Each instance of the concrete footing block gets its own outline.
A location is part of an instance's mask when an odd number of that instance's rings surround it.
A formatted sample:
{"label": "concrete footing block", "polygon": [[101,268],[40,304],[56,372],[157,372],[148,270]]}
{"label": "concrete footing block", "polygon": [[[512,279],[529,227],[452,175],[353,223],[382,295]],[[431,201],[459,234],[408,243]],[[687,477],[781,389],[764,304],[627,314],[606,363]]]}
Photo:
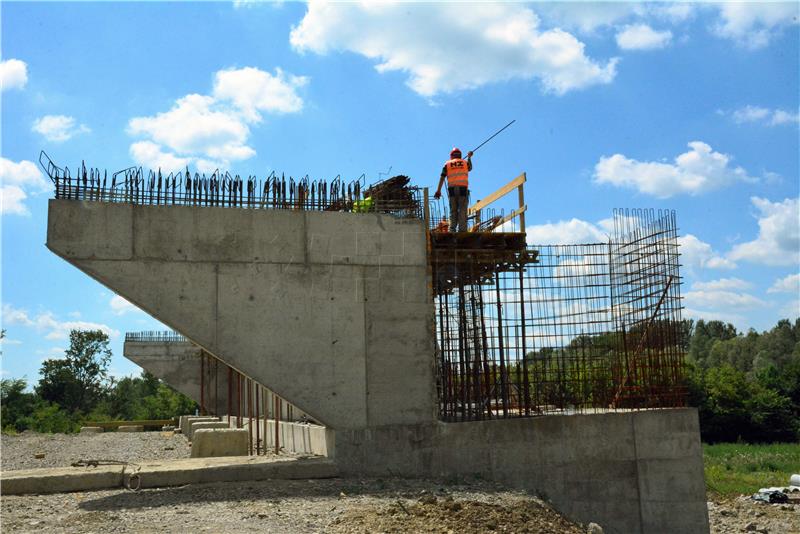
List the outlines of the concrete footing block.
{"label": "concrete footing block", "polygon": [[80,427],[80,433],[82,434],[99,433],[103,433],[103,429],[102,427],[92,426],[88,426],[84,427]]}
{"label": "concrete footing block", "polygon": [[207,416],[200,416],[191,415],[187,416],[180,416],[179,421],[179,428],[182,434],[186,435],[188,439],[190,433],[190,425],[192,421],[219,421],[219,417]]}
{"label": "concrete footing block", "polygon": [[225,429],[230,429],[228,422],[214,421],[195,421],[191,421],[189,433],[187,437],[191,442],[197,430],[208,429],[214,430]]}
{"label": "concrete footing block", "polygon": [[117,431],[120,432],[143,432],[144,428],[142,425],[123,425],[118,427]]}
{"label": "concrete footing block", "polygon": [[249,449],[249,433],[247,429],[199,429],[195,433],[192,443],[191,454],[192,458],[232,456],[244,456],[248,455]]}

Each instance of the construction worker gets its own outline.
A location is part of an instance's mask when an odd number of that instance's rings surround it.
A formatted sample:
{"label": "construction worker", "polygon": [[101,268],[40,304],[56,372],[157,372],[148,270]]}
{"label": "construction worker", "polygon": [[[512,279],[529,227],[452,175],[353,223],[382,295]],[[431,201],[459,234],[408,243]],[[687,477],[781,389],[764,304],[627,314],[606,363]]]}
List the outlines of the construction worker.
{"label": "construction worker", "polygon": [[450,230],[454,232],[468,232],[467,223],[468,197],[468,174],[472,169],[471,159],[473,152],[468,152],[466,160],[462,159],[461,149],[453,148],[450,154],[450,158],[443,167],[438,186],[434,198],[439,199],[441,195],[441,190],[443,183],[447,179],[450,214]]}

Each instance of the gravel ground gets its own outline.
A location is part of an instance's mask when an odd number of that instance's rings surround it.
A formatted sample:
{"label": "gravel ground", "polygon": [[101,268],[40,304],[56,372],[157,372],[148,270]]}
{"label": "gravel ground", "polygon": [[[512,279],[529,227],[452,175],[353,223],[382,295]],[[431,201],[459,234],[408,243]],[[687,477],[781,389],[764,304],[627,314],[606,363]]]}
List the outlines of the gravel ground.
{"label": "gravel ground", "polygon": [[[133,461],[188,458],[190,454],[190,448],[185,437],[167,432],[152,432],[126,433],[108,432],[100,434],[42,434],[31,432],[11,436],[3,434],[0,438],[0,458],[2,471],[46,467],[68,467],[71,463],[83,459],[98,459],[128,461]],[[44,454],[44,458],[36,459],[35,454]]]}
{"label": "gravel ground", "polygon": [[754,501],[748,496],[742,496],[737,498],[708,503],[710,525],[713,534],[743,533],[742,532],[786,534],[800,534],[800,503],[794,500],[792,504],[767,504]]}
{"label": "gravel ground", "polygon": [[586,533],[586,528],[569,522],[537,499],[484,483],[444,487],[430,480],[330,479],[326,480],[268,481],[245,483],[218,483],[139,491],[115,490],[55,495],[3,497],[1,505],[3,528],[11,532],[42,532],[55,533],[78,532],[197,532],[234,533],[250,531],[284,533],[328,532],[333,533],[414,532],[474,534],[492,531],[573,534]]}
{"label": "gravel ground", "polygon": [[[10,532],[37,532],[44,529],[54,532],[171,532],[204,531],[230,533],[246,531],[299,533],[306,532],[356,533],[379,532],[426,532],[464,534],[494,532],[586,533],[586,528],[569,522],[537,499],[488,483],[449,485],[435,482],[394,479],[334,479],[323,480],[204,484],[133,492],[120,490],[36,496],[4,496],[0,504],[0,526]],[[161,432],[52,435],[27,432],[16,436],[3,435],[0,441],[3,470],[67,466],[80,459],[100,459],[139,461],[189,457],[190,448],[184,436]],[[717,534],[750,532],[784,534],[800,534],[800,504],[770,505],[755,502],[744,497],[708,503],[711,532]],[[43,459],[35,459],[37,453],[45,454]]]}

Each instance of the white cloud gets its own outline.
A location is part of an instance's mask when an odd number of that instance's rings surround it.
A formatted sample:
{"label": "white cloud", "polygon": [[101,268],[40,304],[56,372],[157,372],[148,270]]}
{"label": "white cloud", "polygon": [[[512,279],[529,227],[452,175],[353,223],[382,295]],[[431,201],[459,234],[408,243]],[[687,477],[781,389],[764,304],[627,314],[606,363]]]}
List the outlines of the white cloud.
{"label": "white cloud", "polygon": [[672,39],[672,32],[668,30],[662,31],[656,31],[648,25],[640,23],[626,26],[616,34],[616,41],[618,46],[624,50],[645,50],[658,49],[666,47]]}
{"label": "white cloud", "polygon": [[14,307],[8,304],[4,304],[2,310],[2,316],[3,324],[19,325],[34,328],[38,331],[44,333],[46,339],[67,339],[69,335],[70,330],[74,329],[87,330],[100,330],[111,336],[118,336],[120,332],[104,324],[84,321],[58,321],[53,313],[48,311],[32,317],[25,311]]}
{"label": "white cloud", "polygon": [[607,235],[597,225],[578,219],[574,218],[570,220],[529,226],[526,229],[527,243],[538,245],[557,244],[576,244],[606,242],[608,239]]}
{"label": "white cloud", "polygon": [[130,155],[137,163],[154,169],[158,168],[170,172],[174,172],[188,166],[191,162],[191,158],[180,158],[171,153],[164,153],[159,145],[150,141],[140,141],[131,144],[129,151]]}
{"label": "white cloud", "polygon": [[687,234],[678,238],[682,264],[690,269],[701,269],[705,268],[720,269],[733,269],[737,265],[732,261],[725,258],[714,251],[710,244],[704,242],[691,234]]}
{"label": "white cloud", "polygon": [[785,277],[777,279],[773,285],[768,289],[767,293],[787,293],[796,295],[800,295],[800,274],[791,274]]}
{"label": "white cloud", "polygon": [[717,310],[702,310],[689,307],[685,307],[682,314],[686,318],[690,318],[696,320],[715,320],[733,324],[738,330],[743,331],[747,329],[749,325],[746,317],[740,314]]}
{"label": "white cloud", "polygon": [[128,130],[129,134],[150,137],[155,144],[164,146],[175,152],[182,154],[201,154],[207,157],[234,160],[246,159],[256,154],[252,148],[246,145],[250,132],[246,122],[238,113],[225,109],[219,109],[213,97],[196,94],[191,94],[177,100],[174,106],[168,111],[149,117],[137,117],[129,121]]}
{"label": "white cloud", "polygon": [[32,326],[36,323],[29,318],[27,313],[23,310],[15,308],[8,304],[4,304],[2,308],[2,321],[4,325],[10,324],[11,325]]}
{"label": "white cloud", "polygon": [[123,315],[130,312],[141,312],[141,310],[137,307],[119,295],[116,295],[110,299],[109,304],[112,310],[115,315]]}
{"label": "white cloud", "polygon": [[742,311],[764,306],[765,302],[748,293],[723,290],[710,290],[700,289],[694,290],[695,285],[692,290],[686,293],[684,297],[687,307],[698,309],[703,308],[726,312],[735,310]]}
{"label": "white cloud", "polygon": [[15,162],[0,156],[0,214],[30,215],[30,213],[24,202],[29,193],[39,193],[49,190],[49,185],[38,168],[33,162],[25,160]]}
{"label": "white cloud", "polygon": [[24,202],[27,196],[24,190],[18,186],[12,185],[2,185],[0,188],[0,214],[18,215],[27,216],[31,214]]}
{"label": "white cloud", "polygon": [[740,124],[745,123],[759,123],[770,126],[775,126],[800,122],[800,112],[794,113],[785,110],[777,109],[770,109],[758,106],[748,105],[732,111],[731,116],[735,122]]}
{"label": "white cloud", "polygon": [[748,289],[753,286],[749,282],[736,278],[723,278],[706,282],[694,282],[691,289],[703,291],[721,291],[744,290]]}
{"label": "white cloud", "polygon": [[246,67],[241,69],[231,69],[216,72],[213,93],[214,97],[219,100],[230,100],[250,121],[257,122],[261,120],[259,112],[278,113],[292,113],[300,111],[303,106],[303,101],[296,91],[308,83],[308,77],[287,75],[280,68],[276,68],[276,75],[251,67]]}
{"label": "white cloud", "polygon": [[21,60],[15,59],[0,61],[0,91],[11,89],[20,89],[24,88],[28,80],[27,69],[27,64]]}
{"label": "white cloud", "polygon": [[792,113],[787,111],[781,110],[773,110],[772,116],[770,121],[770,125],[777,125],[793,123],[800,123],[800,112]]}
{"label": "white cloud", "polygon": [[0,180],[4,184],[9,184],[29,188],[36,191],[46,191],[49,187],[49,183],[47,182],[37,166],[33,162],[25,160],[18,162],[14,162],[6,158],[0,157]]}
{"label": "white cloud", "polygon": [[633,2],[549,2],[534,5],[534,10],[550,25],[569,29],[573,29],[586,34],[595,34],[599,30],[611,27],[618,27],[626,23],[654,20],[676,24],[683,22],[692,17],[697,10],[697,6],[687,2],[668,3],[664,2],[643,3]]}
{"label": "white cloud", "polygon": [[376,69],[380,72],[400,71],[409,74],[407,85],[420,95],[430,97],[440,94],[476,88],[490,83],[514,79],[539,79],[545,91],[559,94],[597,84],[610,83],[615,77],[617,59],[612,59],[601,65],[584,54],[584,44],[562,29],[541,30],[538,16],[526,6],[511,3],[437,4],[402,3],[329,3],[312,0],[302,21],[291,30],[290,41],[297,51],[324,54],[333,51],[347,51],[357,53],[377,62]]}
{"label": "white cloud", "polygon": [[601,28],[615,25],[625,20],[635,17],[643,16],[646,11],[646,6],[632,2],[604,2],[600,3],[578,2],[550,2],[535,5],[535,10],[545,21],[554,26],[577,30],[583,33],[590,34]]}
{"label": "white cloud", "polygon": [[656,3],[648,5],[650,13],[660,18],[669,20],[674,23],[682,22],[692,17],[696,10],[696,6],[689,2],[679,2],[665,3]]}
{"label": "white cloud", "polygon": [[301,111],[304,100],[296,93],[298,89],[307,83],[308,78],[290,75],[277,68],[274,75],[252,67],[217,71],[212,95],[190,94],[178,99],[170,110],[150,116],[132,118],[128,125],[128,134],[146,139],[132,143],[129,152],[139,165],[174,171],[191,164],[205,172],[229,166],[231,162],[240,161],[254,156],[256,152],[248,143],[250,135],[250,124],[262,122],[261,113],[291,113]]}
{"label": "white cloud", "polygon": [[76,125],[76,121],[74,117],[62,115],[46,115],[34,121],[32,128],[33,131],[42,134],[48,141],[55,142],[62,142],[68,140],[78,134],[87,133],[91,131],[86,125],[82,124]]}
{"label": "white cloud", "polygon": [[733,260],[739,260],[775,266],[788,265],[800,266],[800,199],[786,199],[781,202],[774,202],[758,197],[752,197],[751,201],[759,213],[758,217],[759,233],[755,240],[737,245],[731,251],[727,256]]}
{"label": "white cloud", "polygon": [[786,27],[798,24],[798,7],[796,2],[726,2],[718,5],[720,20],[712,27],[712,31],[718,36],[730,39],[742,46],[752,49],[761,48],[769,44],[771,40],[779,36]]}
{"label": "white cloud", "polygon": [[603,156],[596,165],[594,177],[596,183],[609,184],[619,187],[635,188],[642,193],[662,198],[684,193],[695,195],[718,189],[739,181],[753,182],[757,180],[748,175],[743,168],[730,166],[731,157],[725,154],[713,151],[708,144],[698,141],[688,143],[690,150],[676,157],[674,163],[660,162],[643,162],[628,158],[620,153],[609,157]]}

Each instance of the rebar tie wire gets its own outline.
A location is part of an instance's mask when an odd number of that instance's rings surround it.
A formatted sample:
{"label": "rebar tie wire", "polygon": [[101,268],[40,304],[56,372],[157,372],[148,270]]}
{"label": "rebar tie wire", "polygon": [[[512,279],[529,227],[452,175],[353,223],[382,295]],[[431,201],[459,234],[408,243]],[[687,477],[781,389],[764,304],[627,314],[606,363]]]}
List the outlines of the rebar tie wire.
{"label": "rebar tie wire", "polygon": [[[122,472],[123,478],[122,486],[131,491],[136,492],[141,489],[141,466],[132,462],[102,459],[82,459],[71,464],[72,467],[97,467],[101,465],[119,465],[123,466]],[[134,466],[133,471],[128,474],[127,481],[125,477],[126,469],[129,466]],[[132,488],[132,482],[135,478],[137,484]]]}

